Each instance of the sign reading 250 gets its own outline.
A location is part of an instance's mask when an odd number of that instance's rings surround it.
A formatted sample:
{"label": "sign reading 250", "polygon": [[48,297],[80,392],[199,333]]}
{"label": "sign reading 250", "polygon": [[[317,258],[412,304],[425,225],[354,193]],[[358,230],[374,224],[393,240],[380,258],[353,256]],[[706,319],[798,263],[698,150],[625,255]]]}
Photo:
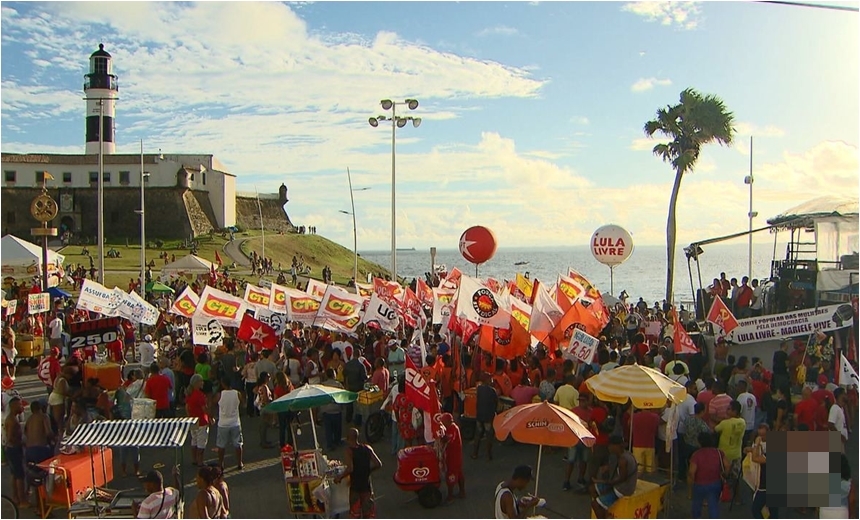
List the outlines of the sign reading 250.
{"label": "sign reading 250", "polygon": [[108,344],[117,340],[118,336],[117,331],[106,331],[104,332],[96,333],[85,336],[71,337],[71,348],[74,349],[83,348],[89,346],[91,347]]}

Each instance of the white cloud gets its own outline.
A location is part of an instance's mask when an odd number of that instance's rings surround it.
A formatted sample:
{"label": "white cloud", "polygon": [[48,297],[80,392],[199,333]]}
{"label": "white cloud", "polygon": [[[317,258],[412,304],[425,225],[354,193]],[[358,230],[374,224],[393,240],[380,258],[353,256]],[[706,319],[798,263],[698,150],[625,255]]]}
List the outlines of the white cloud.
{"label": "white cloud", "polygon": [[476,36],[480,37],[495,36],[513,36],[519,34],[519,31],[515,28],[503,25],[497,25],[497,26],[485,28],[477,33]]}
{"label": "white cloud", "polygon": [[644,137],[640,138],[637,138],[632,141],[629,147],[630,150],[639,151],[652,151],[655,145],[659,144],[661,142],[659,139],[655,139]]}
{"label": "white cloud", "polygon": [[587,117],[583,116],[573,116],[575,117],[571,118],[571,122],[576,124],[583,125],[589,125],[590,121]]}
{"label": "white cloud", "polygon": [[648,78],[641,78],[636,81],[631,87],[631,92],[642,92],[646,91],[651,90],[656,86],[668,86],[672,84],[672,82],[669,78],[664,79],[660,79],[653,77]]}
{"label": "white cloud", "polygon": [[761,126],[746,122],[739,122],[735,124],[735,131],[737,136],[771,137],[782,137],[786,134],[784,130],[774,125],[769,125]]}
{"label": "white cloud", "polygon": [[663,25],[674,26],[684,29],[694,29],[698,26],[701,14],[699,6],[700,2],[692,1],[640,1],[638,2],[630,2],[623,5],[622,10],[636,14],[645,18],[650,22],[657,21]]}

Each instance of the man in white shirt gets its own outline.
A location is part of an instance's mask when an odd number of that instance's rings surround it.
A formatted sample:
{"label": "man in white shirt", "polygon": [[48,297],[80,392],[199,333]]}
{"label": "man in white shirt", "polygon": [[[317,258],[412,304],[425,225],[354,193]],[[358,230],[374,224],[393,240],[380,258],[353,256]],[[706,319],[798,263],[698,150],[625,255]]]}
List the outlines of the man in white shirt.
{"label": "man in white shirt", "polygon": [[834,391],[834,395],[836,402],[831,406],[828,417],[828,425],[831,431],[836,431],[840,433],[842,440],[842,452],[845,453],[845,447],[848,437],[848,432],[846,419],[844,411],[845,403],[846,399],[845,394],[845,389],[840,387]]}
{"label": "man in white shirt", "polygon": [[[658,442],[655,448],[657,454],[660,467],[667,470],[671,467],[677,467],[677,463],[673,464],[669,457],[674,457],[677,452],[677,435],[680,415],[679,405],[674,405],[665,407],[660,416],[660,423],[657,430],[657,436]],[[667,438],[671,445],[671,451],[667,452],[666,446]]]}
{"label": "man in white shirt", "polygon": [[752,299],[750,306],[751,316],[755,317],[757,316],[761,316],[763,305],[763,286],[760,285],[757,279],[753,279],[751,283],[752,283],[753,294]]}
{"label": "man in white shirt", "polygon": [[155,361],[156,355],[156,350],[152,343],[152,335],[147,334],[142,342],[138,346],[138,354],[141,366],[146,367],[150,366]]}
{"label": "man in white shirt", "polygon": [[238,470],[243,470],[243,437],[239,411],[245,399],[243,394],[231,388],[231,382],[225,379],[221,383],[221,391],[215,396],[215,401],[218,405],[219,415],[218,414],[216,445],[218,449],[219,466],[224,468],[224,458],[226,449],[229,443],[235,448]]}
{"label": "man in white shirt", "polygon": [[741,416],[745,422],[744,446],[752,441],[755,426],[755,421],[757,402],[756,396],[748,391],[748,384],[746,380],[742,379],[737,382],[738,395],[736,399],[741,404]]}
{"label": "man in white shirt", "polygon": [[50,345],[53,347],[62,347],[63,320],[61,318],[59,314],[55,314],[54,319],[50,321],[48,326],[50,333]]}

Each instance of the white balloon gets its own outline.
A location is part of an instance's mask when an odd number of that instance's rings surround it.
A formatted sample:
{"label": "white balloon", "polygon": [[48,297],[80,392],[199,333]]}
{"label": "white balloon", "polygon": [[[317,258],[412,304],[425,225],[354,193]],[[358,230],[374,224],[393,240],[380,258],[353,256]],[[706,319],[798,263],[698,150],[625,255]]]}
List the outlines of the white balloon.
{"label": "white balloon", "polygon": [[631,234],[623,228],[613,224],[600,227],[596,230],[592,236],[590,244],[592,254],[597,261],[605,265],[611,266],[616,266],[621,264],[629,258],[633,251],[633,242]]}

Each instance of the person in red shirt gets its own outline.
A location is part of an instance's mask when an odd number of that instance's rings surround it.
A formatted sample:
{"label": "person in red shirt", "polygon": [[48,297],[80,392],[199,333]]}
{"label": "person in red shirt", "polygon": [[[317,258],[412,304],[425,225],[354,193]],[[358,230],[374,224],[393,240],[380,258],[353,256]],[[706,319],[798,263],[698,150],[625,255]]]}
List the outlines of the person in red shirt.
{"label": "person in red shirt", "polygon": [[49,355],[44,357],[39,366],[38,373],[39,378],[47,388],[47,393],[50,395],[53,390],[53,383],[59,375],[61,371],[61,367],[58,359],[60,354],[59,348],[53,347],[50,352]]}
{"label": "person in red shirt", "polygon": [[802,391],[802,399],[795,407],[794,411],[796,424],[800,425],[801,424],[806,425],[809,429],[809,431],[816,431],[815,419],[816,413],[820,403],[812,397],[812,390],[808,387],[804,387]]}
{"label": "person in red shirt", "polygon": [[122,320],[123,340],[126,353],[134,353],[135,337],[135,330],[134,326],[131,321],[127,320]]}
{"label": "person in red shirt", "polygon": [[640,365],[645,365],[645,357],[648,353],[650,349],[648,345],[645,340],[645,335],[641,333],[637,333],[635,336],[634,334],[632,352],[636,355],[637,361]]}
{"label": "person in red shirt", "polygon": [[170,379],[166,376],[160,373],[160,369],[157,363],[153,362],[149,367],[150,376],[144,385],[144,391],[147,397],[156,401],[156,418],[168,418],[173,416],[169,400],[169,393],[172,387]]}
{"label": "person in red shirt", "polygon": [[[106,347],[108,358],[111,362],[118,363],[122,365],[125,365],[125,360],[123,348],[123,344],[120,334],[114,341],[107,343]],[[121,332],[121,328],[118,330]]]}
{"label": "person in red shirt", "polygon": [[742,279],[742,284],[738,290],[737,301],[735,302],[735,308],[738,314],[738,318],[746,318],[750,317],[750,306],[753,295],[753,290],[749,285],[749,278],[745,275]]}
{"label": "person in red shirt", "polygon": [[822,374],[818,376],[817,383],[817,389],[811,393],[811,397],[822,404],[828,399],[830,404],[834,404],[836,400],[832,391],[825,389],[829,381],[826,375]]}
{"label": "person in red shirt", "polygon": [[632,452],[641,471],[645,473],[652,473],[654,470],[655,442],[657,433],[660,423],[660,416],[652,410],[637,410],[633,415],[632,424],[632,444],[633,448]]}
{"label": "person in red shirt", "polygon": [[515,357],[509,364],[506,370],[506,372],[510,380],[513,387],[519,386],[520,382],[525,374],[525,368],[522,363],[519,357]]}
{"label": "person in red shirt", "polygon": [[204,461],[204,453],[208,442],[210,419],[208,412],[207,396],[201,391],[204,383],[202,376],[195,374],[191,379],[187,390],[187,394],[185,402],[188,417],[194,417],[198,419],[197,423],[192,427],[191,432],[192,460],[195,465],[202,466]]}
{"label": "person in red shirt", "polygon": [[446,432],[445,441],[445,452],[447,495],[447,502],[452,502],[454,498],[453,492],[455,484],[458,486],[459,490],[458,498],[465,498],[465,479],[463,471],[463,451],[461,434],[458,426],[454,422],[452,413],[443,413],[441,417],[441,423],[445,426]]}

